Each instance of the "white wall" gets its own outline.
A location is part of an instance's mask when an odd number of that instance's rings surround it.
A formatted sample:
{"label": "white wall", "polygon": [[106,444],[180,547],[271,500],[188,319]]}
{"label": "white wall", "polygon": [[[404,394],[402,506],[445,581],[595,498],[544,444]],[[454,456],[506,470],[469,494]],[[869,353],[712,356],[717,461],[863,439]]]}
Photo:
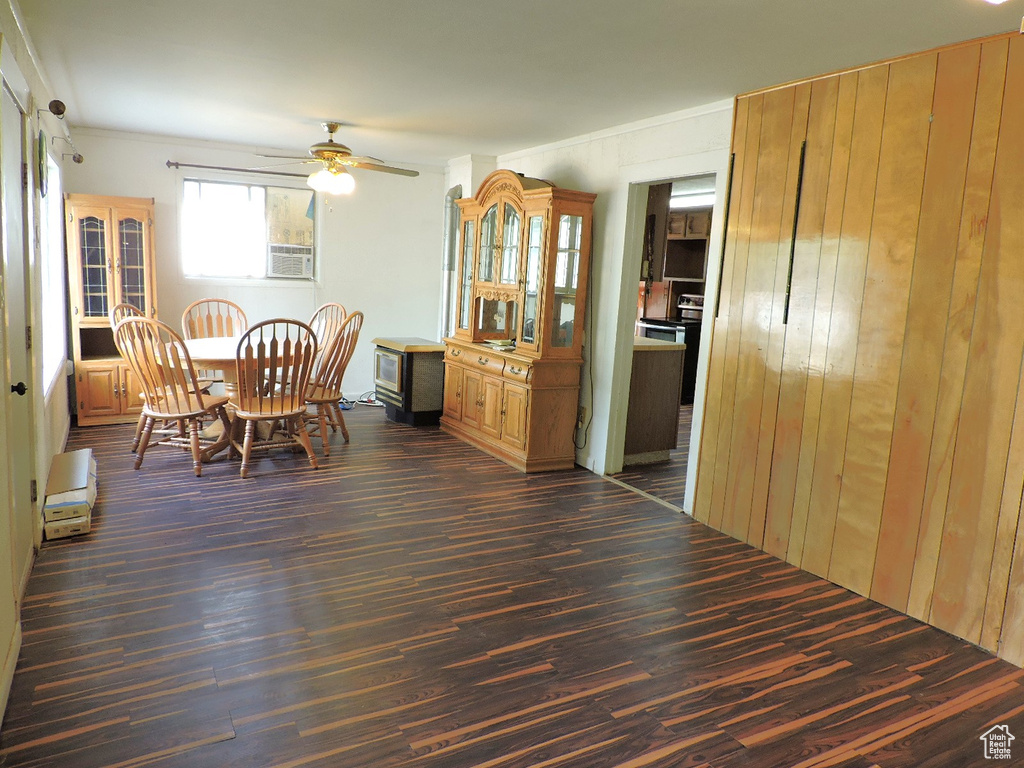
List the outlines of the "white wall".
{"label": "white wall", "polygon": [[[156,202],[156,240],[160,317],[177,326],[183,308],[195,299],[214,294],[239,302],[253,321],[279,315],[307,318],[322,301],[335,301],[368,314],[360,346],[346,376],[350,398],[372,389],[372,337],[392,335],[437,338],[440,307],[444,195],[450,186],[461,182],[465,196],[475,194],[477,181],[496,167],[507,168],[563,186],[597,193],[591,290],[582,400],[593,415],[586,443],[576,456],[579,464],[601,474],[621,470],[637,286],[648,183],[693,175],[717,173],[719,200],[725,201],[733,104],[730,100],[495,158],[470,156],[453,159],[447,170],[421,168],[417,179],[370,173],[359,174],[354,195],[318,203],[321,271],[315,283],[183,279],[179,269],[177,224],[181,177],[200,171],[168,170],[166,161],[240,167],[260,162],[247,148],[183,142],[175,139],[98,131],[77,131],[74,137],[86,163],[65,167],[67,191],[154,198]],[[711,323],[704,323],[691,445],[698,445]],[[719,202],[713,224],[710,253],[720,253],[724,204]],[[717,288],[718,258],[710,258],[707,285],[710,306]],[[692,499],[694,463],[690,468],[688,495]]]}
{"label": "white wall", "polygon": [[[585,447],[577,453],[577,463],[599,473],[612,473],[621,470],[641,248],[643,220],[646,212],[647,183],[693,175],[717,173],[718,200],[724,201],[730,153],[732,102],[728,101],[632,124],[562,142],[499,156],[497,165],[562,186],[596,193],[590,306],[588,323],[590,339],[586,345],[582,402],[592,408],[593,418]],[[705,374],[710,343],[711,323],[704,323],[694,413],[693,445],[696,449],[703,407]],[[714,254],[720,253],[724,206],[722,202],[716,205],[706,286],[711,306],[717,287],[719,263]],[[692,510],[693,463],[690,468],[685,509]]]}
{"label": "white wall", "polygon": [[[166,161],[228,167],[246,167],[274,162],[255,157],[251,148],[185,142],[169,138],[99,131],[75,130],[75,144],[86,160],[82,165],[65,164],[65,186],[67,192],[154,198],[158,312],[160,319],[177,328],[184,308],[195,299],[213,296],[230,299],[243,306],[251,322],[282,316],[308,320],[317,306],[326,301],[338,301],[351,311],[362,310],[366,316],[359,343],[345,377],[346,396],[353,399],[373,388],[371,339],[381,336],[419,336],[436,341],[440,303],[439,275],[442,261],[443,205],[446,188],[443,169],[417,168],[421,175],[415,178],[355,170],[356,191],[350,196],[324,198],[317,201],[319,270],[316,281],[193,279],[180,274],[178,209],[183,177],[231,178],[230,174],[190,169],[169,169]],[[302,185],[302,180],[262,176],[261,183]],[[281,171],[302,172],[302,166],[288,166]]]}

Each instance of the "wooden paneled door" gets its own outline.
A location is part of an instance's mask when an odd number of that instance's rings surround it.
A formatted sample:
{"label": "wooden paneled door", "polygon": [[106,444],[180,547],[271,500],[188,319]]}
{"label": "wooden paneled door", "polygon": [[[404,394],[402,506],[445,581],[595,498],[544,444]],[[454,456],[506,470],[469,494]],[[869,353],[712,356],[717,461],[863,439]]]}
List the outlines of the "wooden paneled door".
{"label": "wooden paneled door", "polygon": [[740,97],[735,107],[734,156],[720,298],[716,309],[694,513],[703,522],[821,576],[1024,664],[1024,543],[1018,533],[1024,476],[1024,393],[1024,314],[1019,311],[1024,284],[1024,37],[1006,34]]}

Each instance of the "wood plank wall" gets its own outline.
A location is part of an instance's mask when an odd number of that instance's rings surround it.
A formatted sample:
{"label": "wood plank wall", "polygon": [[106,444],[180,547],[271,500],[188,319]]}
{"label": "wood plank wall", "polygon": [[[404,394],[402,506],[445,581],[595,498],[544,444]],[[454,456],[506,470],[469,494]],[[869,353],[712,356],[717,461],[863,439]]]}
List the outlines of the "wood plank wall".
{"label": "wood plank wall", "polygon": [[720,296],[715,318],[694,513],[699,520],[820,576],[916,617],[1024,665],[1024,535],[1017,538],[1024,485],[1024,131],[1024,37],[1014,34],[966,43],[740,97],[736,104],[733,141],[734,162]]}

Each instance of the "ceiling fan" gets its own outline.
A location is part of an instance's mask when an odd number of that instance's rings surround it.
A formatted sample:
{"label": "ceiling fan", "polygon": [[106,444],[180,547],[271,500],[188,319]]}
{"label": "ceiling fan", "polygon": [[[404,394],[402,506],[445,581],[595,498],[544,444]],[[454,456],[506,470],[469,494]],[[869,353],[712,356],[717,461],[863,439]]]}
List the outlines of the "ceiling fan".
{"label": "ceiling fan", "polygon": [[416,171],[390,166],[378,159],[370,157],[353,155],[349,147],[334,141],[333,135],[340,127],[340,122],[322,122],[323,129],[328,133],[328,140],[311,145],[308,151],[309,157],[295,157],[279,155],[261,155],[268,158],[289,159],[304,163],[322,163],[322,168],[309,175],[306,183],[315,190],[332,194],[351,194],[356,183],[347,169],[354,168],[377,171],[412,177],[420,175]]}

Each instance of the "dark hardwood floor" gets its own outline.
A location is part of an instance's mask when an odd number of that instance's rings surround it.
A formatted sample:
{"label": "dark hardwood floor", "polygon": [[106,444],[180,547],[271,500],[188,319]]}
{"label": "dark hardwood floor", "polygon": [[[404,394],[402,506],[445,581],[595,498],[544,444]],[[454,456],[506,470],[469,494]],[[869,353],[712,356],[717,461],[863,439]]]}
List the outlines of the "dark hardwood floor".
{"label": "dark hardwood floor", "polygon": [[0,765],[82,768],[368,767],[485,768],[641,766],[934,768],[988,765],[980,738],[991,726],[1004,724],[1022,740],[1012,750],[1024,761],[1024,672],[970,645],[791,567],[584,469],[527,477],[434,429],[386,423],[381,410],[361,407],[346,414],[353,442],[345,446],[337,435],[318,472],[291,453],[259,459],[249,480],[240,480],[236,462],[216,461],[195,479],[186,453],[152,448],[141,471],[132,471],[131,425],[74,430],[69,448],[92,446],[99,460],[100,492],[92,534],[44,544],[28,586],[23,612],[24,644],[0,738]]}
{"label": "dark hardwood floor", "polygon": [[615,478],[649,494],[682,510],[686,486],[686,476],[692,421],[693,405],[683,405],[679,412],[678,440],[676,449],[670,452],[670,461],[652,464],[631,466],[614,475]]}

